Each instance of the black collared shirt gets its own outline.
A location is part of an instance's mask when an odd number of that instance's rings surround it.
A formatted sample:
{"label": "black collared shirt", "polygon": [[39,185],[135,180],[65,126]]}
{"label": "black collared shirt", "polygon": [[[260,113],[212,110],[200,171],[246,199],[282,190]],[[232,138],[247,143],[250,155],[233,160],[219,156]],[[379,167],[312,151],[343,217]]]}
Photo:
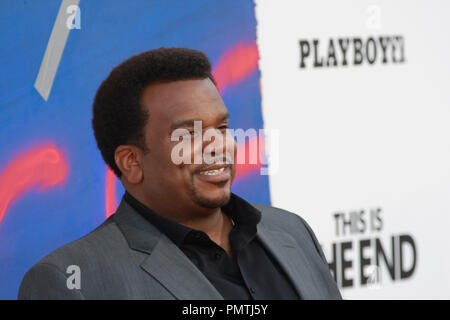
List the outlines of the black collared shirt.
{"label": "black collared shirt", "polygon": [[247,202],[232,193],[229,203],[221,209],[235,222],[229,236],[232,252],[236,262],[235,264],[224,250],[210,239],[206,233],[189,228],[169,219],[163,217],[148,208],[127,192],[124,196],[125,201],[176,244],[181,250],[206,277],[226,300],[273,299],[299,299],[298,295],[288,278],[277,262],[256,237],[257,229],[256,227],[261,218],[261,213]]}

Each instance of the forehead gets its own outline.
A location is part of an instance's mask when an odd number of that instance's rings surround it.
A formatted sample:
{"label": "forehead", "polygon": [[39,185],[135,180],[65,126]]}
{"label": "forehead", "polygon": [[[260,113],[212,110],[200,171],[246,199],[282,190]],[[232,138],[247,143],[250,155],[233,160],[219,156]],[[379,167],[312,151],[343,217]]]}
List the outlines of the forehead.
{"label": "forehead", "polygon": [[209,78],[200,80],[189,80],[152,84],[145,88],[141,98],[141,104],[150,114],[149,121],[152,125],[165,126],[169,127],[174,123],[184,120],[191,120],[189,119],[202,120],[208,122],[220,117],[228,112],[219,93],[212,81]]}

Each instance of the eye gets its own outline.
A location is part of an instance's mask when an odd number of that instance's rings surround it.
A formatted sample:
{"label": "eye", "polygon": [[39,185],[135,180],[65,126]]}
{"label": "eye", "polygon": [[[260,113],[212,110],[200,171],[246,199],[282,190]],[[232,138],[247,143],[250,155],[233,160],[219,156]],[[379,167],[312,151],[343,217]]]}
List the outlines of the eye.
{"label": "eye", "polygon": [[189,134],[193,137],[197,136],[201,136],[202,135],[202,131],[200,130],[201,131],[196,131],[193,129],[191,130],[189,130]]}
{"label": "eye", "polygon": [[227,124],[223,125],[218,128],[223,131],[227,130],[229,128]]}

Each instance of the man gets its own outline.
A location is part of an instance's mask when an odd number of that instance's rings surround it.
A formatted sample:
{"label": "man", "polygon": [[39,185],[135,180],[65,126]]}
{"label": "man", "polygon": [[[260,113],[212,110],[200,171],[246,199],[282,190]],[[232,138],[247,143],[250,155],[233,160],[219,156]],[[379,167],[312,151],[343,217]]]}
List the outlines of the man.
{"label": "man", "polygon": [[[93,107],[93,127],[98,146],[105,161],[121,180],[126,192],[116,213],[88,235],[53,252],[30,269],[24,277],[19,292],[19,299],[340,299],[341,297],[316,238],[304,220],[295,214],[271,207],[249,203],[229,191],[235,174],[235,141],[231,139],[214,139],[192,143],[190,153],[184,156],[184,161],[174,161],[174,149],[180,142],[172,137],[175,130],[196,135],[196,122],[200,122],[203,130],[212,130],[217,136],[227,136],[229,114],[216,88],[208,58],[202,52],[181,48],[160,48],[132,57],[114,69],[97,91]],[[212,143],[213,163],[195,161]],[[71,266],[79,272],[78,285],[72,283],[66,270]]]}

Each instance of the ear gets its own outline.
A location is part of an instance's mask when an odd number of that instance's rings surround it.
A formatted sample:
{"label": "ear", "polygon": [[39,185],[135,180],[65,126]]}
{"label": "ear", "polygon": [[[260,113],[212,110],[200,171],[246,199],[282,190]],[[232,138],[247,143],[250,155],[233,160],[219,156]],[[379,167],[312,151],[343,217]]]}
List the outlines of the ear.
{"label": "ear", "polygon": [[141,154],[136,146],[128,145],[121,145],[116,148],[114,158],[115,156],[115,162],[118,167],[122,173],[123,178],[125,178],[128,183],[133,184],[140,184],[143,180],[143,170],[141,164]]}

